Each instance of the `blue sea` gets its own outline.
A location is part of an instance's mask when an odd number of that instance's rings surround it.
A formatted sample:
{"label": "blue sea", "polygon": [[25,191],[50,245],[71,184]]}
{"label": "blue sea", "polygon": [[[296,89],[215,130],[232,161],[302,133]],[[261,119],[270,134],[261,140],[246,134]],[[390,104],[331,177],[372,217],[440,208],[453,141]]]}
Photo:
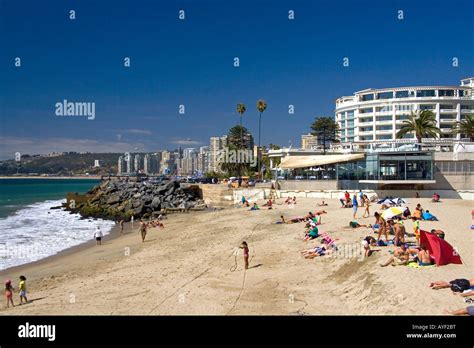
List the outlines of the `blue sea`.
{"label": "blue sea", "polygon": [[36,261],[92,239],[94,232],[99,225],[105,236],[114,226],[114,222],[98,219],[83,219],[77,214],[71,214],[63,209],[51,210],[51,207],[58,206],[64,203],[67,192],[85,193],[100,182],[99,180],[79,179],[16,179],[0,179],[0,270],[30,262]]}

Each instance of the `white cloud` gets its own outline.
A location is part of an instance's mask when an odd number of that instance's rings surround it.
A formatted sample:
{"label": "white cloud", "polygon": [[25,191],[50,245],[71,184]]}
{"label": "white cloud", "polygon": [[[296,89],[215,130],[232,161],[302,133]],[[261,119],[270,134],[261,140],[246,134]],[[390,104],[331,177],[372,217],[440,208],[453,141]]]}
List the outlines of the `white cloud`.
{"label": "white cloud", "polygon": [[194,140],[187,138],[189,139],[178,139],[174,138],[170,143],[178,145],[197,145],[202,144],[201,142]]}

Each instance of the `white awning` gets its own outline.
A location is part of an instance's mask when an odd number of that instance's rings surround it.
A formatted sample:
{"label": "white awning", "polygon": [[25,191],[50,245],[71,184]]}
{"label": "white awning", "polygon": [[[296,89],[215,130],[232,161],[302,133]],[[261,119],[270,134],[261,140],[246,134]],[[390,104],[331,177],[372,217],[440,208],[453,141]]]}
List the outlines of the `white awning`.
{"label": "white awning", "polygon": [[362,159],[366,156],[363,154],[343,154],[339,155],[321,155],[299,156],[286,156],[282,158],[281,163],[281,169],[288,169],[305,168],[315,166],[319,166],[329,164],[345,162]]}

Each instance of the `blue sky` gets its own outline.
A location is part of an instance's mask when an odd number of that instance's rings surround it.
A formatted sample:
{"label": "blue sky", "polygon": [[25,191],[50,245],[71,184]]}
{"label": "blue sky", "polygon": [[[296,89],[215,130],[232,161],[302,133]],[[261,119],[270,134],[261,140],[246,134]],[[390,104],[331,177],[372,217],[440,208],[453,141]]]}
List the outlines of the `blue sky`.
{"label": "blue sky", "polygon": [[[44,1],[0,0],[0,158],[12,158],[15,151],[33,153],[60,151],[122,152],[137,149],[149,151],[207,145],[210,137],[225,134],[238,120],[235,108],[238,102],[245,102],[244,125],[256,135],[258,125],[257,100],[263,98],[269,105],[263,116],[262,143],[299,144],[300,135],[309,131],[309,126],[316,116],[333,115],[335,98],[366,88],[412,85],[458,85],[460,79],[474,75],[474,2],[467,0],[368,1],[248,0],[128,1],[52,0]],[[96,103],[96,115],[94,121],[83,117],[59,117],[55,115],[55,103],[63,100]],[[123,57],[131,57],[131,68],[123,67]],[[185,21],[177,19],[179,9],[185,10]],[[69,20],[69,10],[76,10],[76,20]],[[288,20],[288,10],[295,10],[295,20]],[[240,58],[240,68],[233,67],[234,56]],[[14,67],[15,57],[21,57],[21,68]],[[290,103],[295,106],[295,115],[287,114]],[[452,57],[459,58],[459,67],[452,67]],[[178,114],[179,104],[185,105],[185,115]],[[343,57],[349,57],[350,67],[343,67]],[[397,19],[399,9],[403,11],[404,20]]]}

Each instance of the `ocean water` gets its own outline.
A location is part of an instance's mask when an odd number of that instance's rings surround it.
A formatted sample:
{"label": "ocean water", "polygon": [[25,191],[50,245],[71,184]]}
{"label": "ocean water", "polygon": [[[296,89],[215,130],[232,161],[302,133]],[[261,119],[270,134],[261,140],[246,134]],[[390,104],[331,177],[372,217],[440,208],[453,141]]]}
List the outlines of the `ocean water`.
{"label": "ocean water", "polygon": [[98,219],[83,219],[77,214],[71,214],[61,209],[50,210],[51,207],[60,205],[64,202],[67,192],[85,193],[100,181],[95,180],[63,179],[0,179],[0,270],[34,261],[36,261],[92,239],[97,226],[101,228],[104,235],[108,234],[114,225],[115,222]]}

